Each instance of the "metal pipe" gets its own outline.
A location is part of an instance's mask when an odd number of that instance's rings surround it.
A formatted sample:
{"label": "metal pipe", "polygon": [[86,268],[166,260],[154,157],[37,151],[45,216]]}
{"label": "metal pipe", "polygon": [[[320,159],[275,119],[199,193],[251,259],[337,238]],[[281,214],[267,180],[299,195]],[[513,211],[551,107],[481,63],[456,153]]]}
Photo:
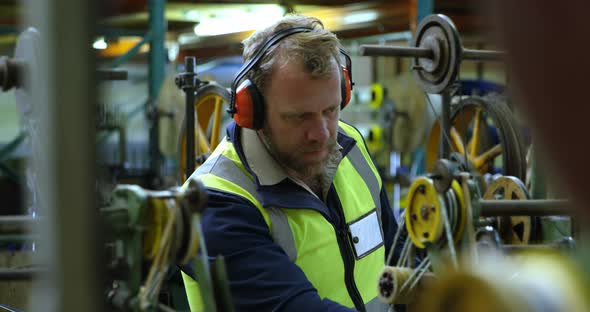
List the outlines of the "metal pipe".
{"label": "metal pipe", "polygon": [[31,280],[35,278],[46,271],[39,268],[14,269],[8,269],[0,268],[0,281],[14,281]]}
{"label": "metal pipe", "polygon": [[479,200],[479,204],[481,209],[481,216],[487,217],[488,216],[540,216],[563,215],[569,214],[569,210],[570,204],[568,200],[561,200],[554,199],[550,200]]}
{"label": "metal pipe", "polygon": [[361,45],[359,48],[359,55],[364,56],[385,56],[408,57],[412,57],[427,58],[432,59],[434,54],[432,50],[427,48],[407,47],[394,46],[372,45]]}
{"label": "metal pipe", "polygon": [[0,233],[5,234],[21,234],[29,232],[35,223],[39,221],[39,218],[35,218],[29,215],[12,215],[10,216],[0,216]]}
{"label": "metal pipe", "polygon": [[17,273],[24,275],[39,275],[32,287],[28,311],[104,311],[102,269],[104,265],[98,225],[99,216],[96,207],[95,133],[93,123],[97,101],[96,65],[94,52],[90,49],[96,23],[96,1],[83,0],[79,1],[59,0],[42,1],[24,0],[21,12],[27,14],[23,25],[39,26],[39,46],[38,61],[34,70],[36,81],[31,87],[32,108],[38,124],[28,129],[33,142],[31,155],[35,176],[36,201],[33,210],[44,217],[33,230],[33,234],[40,236],[31,262],[39,264],[43,270],[32,270]]}
{"label": "metal pipe", "polygon": [[486,50],[464,49],[463,48],[462,58],[465,60],[488,61],[498,61],[502,60],[505,56],[505,52],[502,51]]}

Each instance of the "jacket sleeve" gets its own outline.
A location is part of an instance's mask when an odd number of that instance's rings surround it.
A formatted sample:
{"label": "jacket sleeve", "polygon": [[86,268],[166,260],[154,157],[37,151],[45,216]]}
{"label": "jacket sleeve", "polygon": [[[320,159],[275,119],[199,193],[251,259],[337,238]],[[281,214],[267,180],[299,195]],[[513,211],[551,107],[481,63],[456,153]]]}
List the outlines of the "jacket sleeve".
{"label": "jacket sleeve", "polygon": [[203,214],[202,222],[204,235],[210,260],[214,260],[217,255],[224,255],[233,303],[236,311],[355,311],[327,299],[321,299],[316,290],[297,265],[293,263],[279,245],[275,244],[270,235],[269,230],[261,214],[256,207],[243,198],[216,191],[209,191],[209,203]]}

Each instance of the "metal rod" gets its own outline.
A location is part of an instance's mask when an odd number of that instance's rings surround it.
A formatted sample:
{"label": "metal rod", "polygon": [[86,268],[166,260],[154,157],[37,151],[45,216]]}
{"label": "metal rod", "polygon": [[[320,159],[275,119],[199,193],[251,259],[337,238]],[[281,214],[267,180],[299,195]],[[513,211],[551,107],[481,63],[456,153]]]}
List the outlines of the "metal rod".
{"label": "metal rod", "polygon": [[28,235],[24,234],[8,235],[0,234],[0,243],[9,242],[9,243],[20,242],[29,242],[34,241],[39,239],[38,235]]}
{"label": "metal rod", "polygon": [[195,152],[194,148],[195,136],[195,108],[194,104],[195,96],[195,64],[196,62],[195,57],[185,57],[185,69],[186,75],[184,78],[184,90],[186,97],[185,109],[186,127],[186,164],[185,173],[187,180],[192,173],[195,167]]}
{"label": "metal rod", "polygon": [[433,58],[433,50],[425,48],[409,47],[392,46],[374,45],[361,45],[359,48],[359,55],[364,56],[387,56],[406,57],[410,57]]}
{"label": "metal rod", "polygon": [[[452,125],[451,122],[451,95],[449,91],[445,91],[442,95],[441,127],[440,140],[441,148],[441,152],[442,158],[449,159],[451,152],[451,142],[447,140],[452,140],[450,133]],[[448,135],[445,139],[445,132]]]}
{"label": "metal rod", "polygon": [[37,268],[15,269],[10,269],[0,268],[0,281],[10,281],[27,280],[31,280],[37,276],[41,273],[44,273],[44,270]]}
{"label": "metal rod", "polygon": [[[157,102],[165,77],[165,64],[167,57],[165,47],[165,38],[167,26],[165,16],[165,0],[148,0],[148,18],[151,37],[149,43],[149,51],[148,56],[149,60],[148,75],[148,86],[149,100],[146,104],[146,111],[152,115],[149,121],[149,139],[148,143],[150,171],[156,177],[160,176],[162,156],[159,147],[159,118]],[[153,179],[150,183],[152,187],[160,187],[160,185],[154,185],[154,183],[162,183],[157,179]]]}
{"label": "metal rod", "polygon": [[126,70],[106,69],[100,69],[98,70],[97,71],[97,76],[99,80],[127,80],[128,78],[128,73]]}
{"label": "metal rod", "polygon": [[[433,51],[427,48],[415,47],[388,46],[380,45],[361,45],[359,48],[359,55],[364,56],[384,56],[407,57],[427,58],[432,59],[434,55]],[[485,61],[501,61],[505,56],[505,52],[501,51],[487,50],[463,49],[462,54],[462,59],[466,60]]]}
{"label": "metal rod", "polygon": [[488,61],[498,61],[502,60],[505,56],[505,52],[502,51],[486,50],[464,49],[463,48],[462,58],[465,60]]}
{"label": "metal rod", "polygon": [[478,200],[481,208],[481,216],[540,216],[563,215],[569,214],[570,203],[566,200],[558,200],[555,199],[551,200]]}
{"label": "metal rod", "polygon": [[502,245],[502,250],[509,253],[514,252],[530,251],[543,250],[547,250],[556,249],[560,247],[557,245],[538,244],[536,245]]}

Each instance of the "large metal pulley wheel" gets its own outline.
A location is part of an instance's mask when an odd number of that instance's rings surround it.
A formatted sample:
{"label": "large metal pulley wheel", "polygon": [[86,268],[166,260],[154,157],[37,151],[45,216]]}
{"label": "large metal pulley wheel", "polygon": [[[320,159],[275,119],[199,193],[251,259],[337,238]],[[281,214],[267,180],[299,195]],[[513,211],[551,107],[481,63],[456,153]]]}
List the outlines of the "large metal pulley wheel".
{"label": "large metal pulley wheel", "polygon": [[420,23],[417,28],[416,35],[411,43],[413,47],[430,49],[432,51],[429,58],[423,57],[415,57],[412,61],[412,66],[414,77],[423,90],[429,93],[440,93],[451,85],[456,79],[461,61],[461,54],[463,49],[460,36],[453,22],[447,17],[443,15],[438,14],[425,17]]}
{"label": "large metal pulley wheel", "polygon": [[[482,175],[488,173],[514,176],[520,179],[525,179],[526,173],[526,153],[524,145],[524,141],[516,120],[509,108],[503,101],[490,98],[470,97],[463,100],[451,110],[451,128],[449,133],[451,149],[454,155],[461,159],[469,170],[475,170]],[[437,161],[440,157],[440,142],[441,136],[439,123],[435,122],[428,138],[426,150],[426,170],[431,173]]]}
{"label": "large metal pulley wheel", "polygon": [[[196,91],[195,104],[195,145],[194,149],[195,153],[195,169],[203,163],[210,154],[217,146],[222,138],[223,124],[223,118],[225,114],[224,106],[229,106],[230,94],[227,89],[216,83],[211,82],[203,86]],[[181,131],[178,146],[179,154],[178,158],[179,168],[179,175],[181,183],[187,180],[186,171],[186,131]],[[182,123],[181,129],[186,129],[186,116]]]}
{"label": "large metal pulley wheel", "polygon": [[[498,230],[500,237],[505,244],[525,245],[536,239],[536,232],[538,227],[539,221],[537,217],[523,216],[512,216],[508,217],[499,217],[497,220],[498,226]],[[484,199],[489,200],[525,200],[530,199],[530,195],[523,182],[515,177],[507,176],[502,176],[493,181],[488,187],[484,195]]]}

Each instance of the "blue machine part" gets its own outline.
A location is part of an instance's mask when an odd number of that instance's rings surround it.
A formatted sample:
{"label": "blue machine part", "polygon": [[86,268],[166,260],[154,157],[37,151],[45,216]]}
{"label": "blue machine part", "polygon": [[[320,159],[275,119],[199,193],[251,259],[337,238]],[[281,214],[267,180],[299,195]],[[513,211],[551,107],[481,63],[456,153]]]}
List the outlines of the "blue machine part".
{"label": "blue machine part", "polygon": [[482,96],[491,93],[502,94],[506,88],[504,86],[490,81],[482,80],[460,80],[459,82],[461,86],[460,94],[465,95],[478,95]]}

